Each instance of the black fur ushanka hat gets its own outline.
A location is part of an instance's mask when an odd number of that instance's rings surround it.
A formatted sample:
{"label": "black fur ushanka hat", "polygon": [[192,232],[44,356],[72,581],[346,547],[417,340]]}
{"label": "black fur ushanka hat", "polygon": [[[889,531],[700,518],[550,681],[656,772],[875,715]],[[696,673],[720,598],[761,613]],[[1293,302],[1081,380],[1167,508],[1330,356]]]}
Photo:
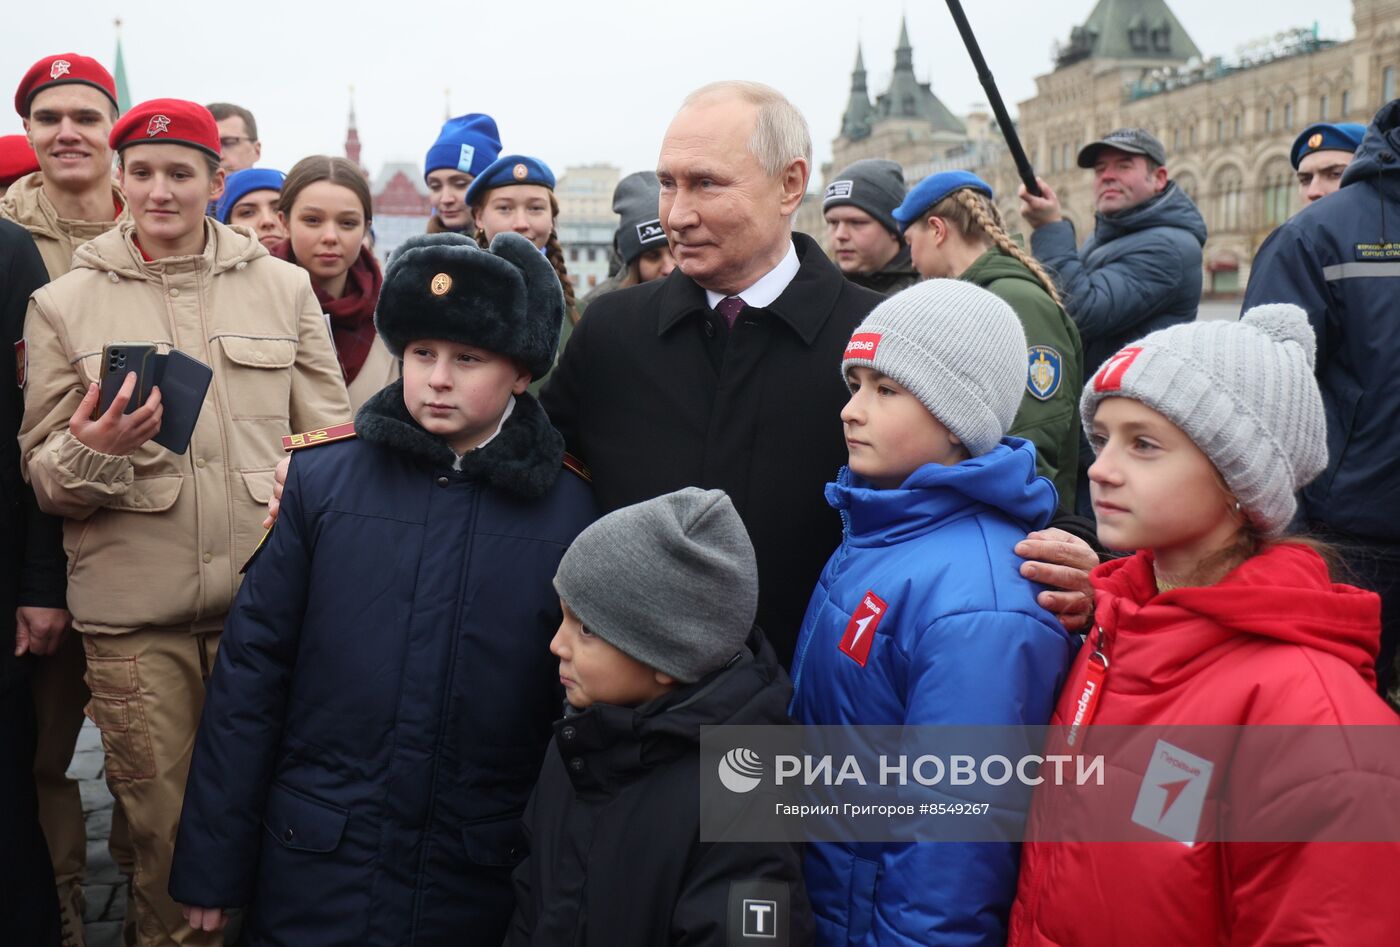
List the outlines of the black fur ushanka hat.
{"label": "black fur ushanka hat", "polygon": [[374,317],[376,328],[390,352],[401,359],[408,342],[424,339],[445,340],[475,346],[517,359],[538,380],[552,367],[565,312],[563,292],[555,268],[533,244],[517,233],[499,233],[486,251],[464,235],[449,233],[414,236],[397,248],[387,270]]}

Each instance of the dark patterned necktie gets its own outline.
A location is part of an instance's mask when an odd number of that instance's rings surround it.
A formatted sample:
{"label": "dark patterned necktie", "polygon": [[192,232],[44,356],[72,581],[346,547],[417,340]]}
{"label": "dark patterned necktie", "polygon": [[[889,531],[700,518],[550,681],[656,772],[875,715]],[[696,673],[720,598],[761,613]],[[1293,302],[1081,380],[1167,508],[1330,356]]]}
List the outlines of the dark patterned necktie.
{"label": "dark patterned necktie", "polygon": [[729,328],[732,329],[736,319],[740,313],[746,306],[745,302],[739,297],[731,296],[723,299],[715,306],[715,310],[724,318]]}

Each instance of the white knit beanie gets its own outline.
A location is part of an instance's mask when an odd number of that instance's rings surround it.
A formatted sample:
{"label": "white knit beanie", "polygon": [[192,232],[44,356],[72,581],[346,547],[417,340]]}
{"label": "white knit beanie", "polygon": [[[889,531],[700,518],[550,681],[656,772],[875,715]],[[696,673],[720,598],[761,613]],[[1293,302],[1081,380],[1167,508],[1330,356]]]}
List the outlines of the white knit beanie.
{"label": "white knit beanie", "polygon": [[853,366],[868,366],[892,379],[916,397],[976,457],[994,449],[1010,427],[1020,405],[1027,372],[1027,346],[1021,322],[1009,305],[993,294],[970,283],[951,279],[935,279],[921,282],[885,300],[871,312],[850,339],[841,364],[843,378]]}
{"label": "white knit beanie", "polygon": [[1081,417],[1086,434],[1091,432],[1095,411],[1102,398],[1119,396],[1139,401],[1171,420],[1210,459],[1250,520],[1267,536],[1280,535],[1296,513],[1295,493],[1321,473],[1327,464],[1326,423],[1320,392],[1313,372],[1316,338],[1303,309],[1287,303],[1253,307],[1238,322],[1212,321],[1181,324],[1154,332],[1122,349],[1102,365],[1081,397]]}

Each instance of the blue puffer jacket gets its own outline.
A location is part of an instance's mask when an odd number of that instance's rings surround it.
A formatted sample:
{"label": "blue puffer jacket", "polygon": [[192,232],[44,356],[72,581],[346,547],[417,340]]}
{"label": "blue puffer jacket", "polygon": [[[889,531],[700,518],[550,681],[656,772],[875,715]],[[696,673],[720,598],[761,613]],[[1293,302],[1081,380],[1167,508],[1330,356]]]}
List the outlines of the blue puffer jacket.
{"label": "blue puffer jacket", "polygon": [[1076,253],[1074,225],[1065,220],[1034,229],[1030,242],[1034,256],[1053,270],[1064,297],[1064,307],[1078,327],[1085,349],[1084,368],[1086,380],[1122,346],[1158,329],[1195,319],[1202,290],[1202,248],[1206,238],[1206,225],[1194,202],[1171,181],[1164,191],[1149,201],[1115,214],[1097,214],[1094,232]]}
{"label": "blue puffer jacket", "polygon": [[1317,333],[1316,371],[1326,412],[1328,468],[1303,491],[1301,516],[1312,524],[1384,544],[1400,544],[1400,386],[1395,379],[1400,360],[1400,99],[1379,110],[1337,192],[1311,204],[1271,234],[1254,259],[1243,307],[1286,301],[1305,309]]}
{"label": "blue puffer jacket", "polygon": [[[1039,588],[1021,577],[1013,547],[1030,530],[1045,527],[1058,503],[1050,481],[1036,476],[1034,448],[1026,441],[1007,437],[993,452],[954,466],[924,465],[896,490],[870,490],[845,467],[826,495],[846,523],[844,540],[824,570],[807,610],[794,666],[792,715],[798,723],[824,725],[1040,725],[1048,722],[1074,649],[1072,637],[1034,600]],[[987,945],[1004,943],[1007,917],[1016,890],[1019,847],[1011,843],[944,843],[893,845],[809,844],[805,872],[821,945]],[[865,654],[857,612],[872,597],[885,605]]]}
{"label": "blue puffer jacket", "polygon": [[499,945],[514,907],[510,871],[524,856],[521,818],[561,705],[556,662],[547,648],[561,618],[552,580],[562,553],[596,513],[588,483],[561,468],[563,444],[532,397],[522,395],[498,436],[453,469],[454,454],[406,415],[399,382],[367,401],[356,419],[358,440],[318,447],[295,455],[277,523],[236,598],[222,637],[192,760],[169,890],[178,902],[209,907],[248,906],[245,941],[254,945]]}

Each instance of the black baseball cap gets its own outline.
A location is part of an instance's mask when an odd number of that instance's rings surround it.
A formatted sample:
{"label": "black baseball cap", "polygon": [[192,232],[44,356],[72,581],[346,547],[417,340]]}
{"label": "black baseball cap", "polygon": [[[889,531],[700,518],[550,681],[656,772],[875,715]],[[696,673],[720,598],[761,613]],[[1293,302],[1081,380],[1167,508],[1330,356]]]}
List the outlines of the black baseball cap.
{"label": "black baseball cap", "polygon": [[1093,168],[1101,149],[1110,148],[1127,153],[1143,155],[1159,165],[1165,166],[1167,162],[1165,148],[1157,138],[1144,129],[1138,128],[1121,128],[1110,132],[1102,138],[1085,145],[1078,154],[1077,163],[1080,168]]}

